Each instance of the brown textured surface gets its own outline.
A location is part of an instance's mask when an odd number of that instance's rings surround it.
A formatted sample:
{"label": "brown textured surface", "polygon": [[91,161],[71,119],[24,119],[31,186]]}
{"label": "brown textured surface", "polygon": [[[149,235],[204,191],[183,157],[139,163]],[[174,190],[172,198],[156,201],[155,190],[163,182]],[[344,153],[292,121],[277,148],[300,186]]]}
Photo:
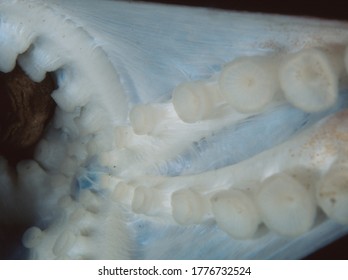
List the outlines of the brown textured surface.
{"label": "brown textured surface", "polygon": [[55,83],[51,75],[46,75],[46,77],[41,83],[36,83],[30,80],[18,65],[12,72],[4,74],[0,72],[0,155],[6,157],[10,164],[16,164],[19,160],[32,157],[35,145],[42,136],[45,127],[53,115],[55,104],[50,95],[55,88]]}

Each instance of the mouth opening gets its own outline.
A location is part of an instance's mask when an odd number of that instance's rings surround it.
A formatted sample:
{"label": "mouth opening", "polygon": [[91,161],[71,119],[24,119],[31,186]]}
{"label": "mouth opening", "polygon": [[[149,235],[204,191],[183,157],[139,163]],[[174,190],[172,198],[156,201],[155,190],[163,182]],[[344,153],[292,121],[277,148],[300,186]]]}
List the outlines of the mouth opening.
{"label": "mouth opening", "polygon": [[50,95],[57,87],[53,74],[48,72],[43,81],[38,83],[31,80],[18,65],[9,73],[0,73],[0,155],[4,156],[13,168],[19,161],[33,158],[36,145],[41,139],[48,124],[52,119],[56,105]]}
{"label": "mouth opening", "polygon": [[[128,238],[123,228],[122,220],[117,213],[117,205],[110,204],[106,195],[98,185],[100,178],[108,173],[108,169],[99,165],[97,158],[101,150],[108,151],[113,144],[110,126],[124,121],[127,104],[116,72],[104,52],[84,29],[77,25],[73,21],[53,12],[49,7],[33,3],[27,7],[24,1],[14,8],[11,3],[3,4],[0,16],[0,29],[4,39],[0,44],[0,107],[0,209],[4,214],[0,214],[0,225],[1,259],[43,258],[47,259],[64,258],[102,258],[97,256],[107,253],[112,258],[119,258],[116,254],[127,255]],[[37,22],[27,15],[36,12],[46,15]],[[118,232],[124,242],[116,242],[107,234]],[[54,33],[47,25],[48,22],[57,27]],[[33,10],[27,13],[22,12],[29,8]]]}

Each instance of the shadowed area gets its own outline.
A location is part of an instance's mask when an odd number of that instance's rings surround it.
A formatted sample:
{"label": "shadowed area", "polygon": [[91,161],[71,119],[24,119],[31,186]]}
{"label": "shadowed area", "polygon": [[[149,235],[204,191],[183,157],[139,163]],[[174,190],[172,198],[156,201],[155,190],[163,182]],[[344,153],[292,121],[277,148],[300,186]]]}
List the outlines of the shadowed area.
{"label": "shadowed area", "polygon": [[50,95],[56,87],[52,75],[48,74],[42,82],[38,83],[33,82],[21,69],[18,64],[13,71],[5,74],[0,72],[0,155],[5,156],[11,165],[15,165],[18,161],[32,157],[35,146],[40,139],[47,124],[52,117],[56,105]]}
{"label": "shadowed area", "polygon": [[[46,126],[51,119],[56,105],[50,95],[56,87],[52,74],[48,74],[42,82],[38,83],[34,82],[23,72],[21,68],[17,65],[13,71],[9,73],[4,73],[0,72],[0,156],[5,157],[12,168],[8,170],[15,179],[15,175],[13,169],[18,162],[24,159],[32,158],[36,145],[42,137]],[[0,259],[25,259],[27,250],[22,245],[21,240],[23,233],[30,225],[9,216],[9,218],[2,218],[0,222]],[[14,206],[16,212],[18,216],[22,215],[19,206]],[[4,185],[1,181],[0,186],[2,190],[6,190],[10,186]],[[0,208],[6,207],[7,202],[3,199]]]}
{"label": "shadowed area", "polygon": [[5,224],[0,224],[0,242],[1,246],[0,255],[0,260],[6,260],[27,259],[27,249],[23,247],[21,241],[23,233],[30,225],[15,225],[17,224],[9,225]]}
{"label": "shadowed area", "polygon": [[272,0],[257,1],[257,0],[232,1],[218,0],[168,0],[142,0],[139,2],[150,2],[181,5],[216,8],[218,9],[257,12],[292,15],[303,16],[311,16],[332,19],[348,19],[344,9],[340,9],[342,3],[336,0],[330,1],[330,5],[322,1],[308,1],[304,2],[299,0],[283,2]]}

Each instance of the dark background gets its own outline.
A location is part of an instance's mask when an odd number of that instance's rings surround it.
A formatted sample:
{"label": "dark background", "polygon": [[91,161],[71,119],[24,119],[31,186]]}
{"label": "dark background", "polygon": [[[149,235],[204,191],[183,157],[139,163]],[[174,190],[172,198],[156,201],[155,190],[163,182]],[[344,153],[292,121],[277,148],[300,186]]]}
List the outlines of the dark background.
{"label": "dark background", "polygon": [[145,0],[141,1],[133,1],[136,2],[152,2],[172,4],[191,6],[209,7],[227,10],[234,10],[255,12],[274,13],[279,14],[308,16],[332,19],[348,19],[348,1],[346,5],[344,0],[323,1],[289,0],[244,0],[240,1],[228,0],[205,0],[201,1],[191,0]]}
{"label": "dark background", "polygon": [[[291,15],[315,17],[329,19],[348,20],[348,2],[335,0],[331,1],[316,1],[280,0],[262,0],[256,1],[246,0],[242,1],[224,0],[207,0],[203,1],[189,0],[145,0],[141,2],[152,2],[190,6],[209,7],[219,9],[244,11]],[[306,259],[343,259],[348,260],[348,235],[344,237],[318,251],[306,257]]]}

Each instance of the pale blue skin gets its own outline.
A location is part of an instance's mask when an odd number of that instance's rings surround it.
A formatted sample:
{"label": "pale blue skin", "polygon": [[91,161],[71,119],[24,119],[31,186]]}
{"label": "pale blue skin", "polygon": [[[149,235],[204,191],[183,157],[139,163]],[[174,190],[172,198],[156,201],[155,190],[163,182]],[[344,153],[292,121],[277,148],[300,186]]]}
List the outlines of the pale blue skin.
{"label": "pale blue skin", "polygon": [[[119,3],[115,5],[111,2],[102,4],[97,1],[86,1],[84,6],[64,0],[60,4],[68,15],[77,19],[102,46],[123,81],[123,86],[131,104],[161,102],[170,101],[172,88],[185,81],[205,79],[221,70],[222,65],[240,56],[262,55],[299,50],[305,43],[308,30],[304,31],[300,29],[302,19],[284,29],[280,28],[273,28],[274,22],[287,24],[287,18],[270,18],[269,22],[259,15],[245,17],[241,14],[231,14],[227,12],[198,9],[163,6],[154,12],[153,6],[139,4]],[[288,259],[300,258],[347,233],[348,228],[331,221],[321,224],[319,216],[316,230],[297,238],[290,239],[265,232],[255,239],[243,241],[234,240],[219,229],[212,220],[200,225],[187,227],[177,226],[162,226],[145,219],[134,218],[130,226],[135,233],[135,242],[131,257],[135,259],[229,259],[239,258],[246,259]],[[194,174],[239,162],[285,141],[290,137],[326,116],[347,107],[347,95],[343,89],[338,102],[331,110],[316,114],[308,114],[287,105],[282,106],[273,111],[253,116],[249,122],[243,122],[219,131],[214,131],[214,135],[188,147],[184,153],[173,159],[168,159],[165,166],[159,170],[163,175],[174,176],[190,173]],[[76,185],[72,186],[72,195],[89,187],[98,193],[98,173],[105,171],[97,162],[86,166],[85,177],[76,178]],[[277,133],[266,133],[261,142],[254,143],[253,135],[262,130],[277,131]],[[233,148],[241,152],[235,153],[225,153]],[[299,43],[294,46],[291,42],[297,39]],[[216,161],[211,163],[211,157],[218,157]],[[313,21],[313,30],[319,29]],[[303,19],[303,25],[308,23]],[[112,18],[112,22],[107,21]]]}
{"label": "pale blue skin", "polygon": [[[268,150],[275,146],[284,142],[298,133],[309,127],[324,117],[347,107],[347,95],[343,92],[339,100],[336,105],[332,108],[323,112],[310,114],[297,109],[287,103],[283,105],[261,114],[257,114],[218,131],[214,131],[209,137],[205,137],[199,141],[194,143],[181,154],[175,158],[170,160],[162,167],[161,172],[163,175],[176,176],[187,174],[195,174],[209,170],[221,168],[230,165],[236,164],[253,156],[263,151]],[[257,137],[250,137],[250,135],[257,135]]]}
{"label": "pale blue skin", "polygon": [[[287,51],[294,52],[302,47],[301,43],[296,46],[291,45],[290,40],[297,38],[305,38],[306,34],[301,34],[300,20],[293,26],[286,28],[286,33],[279,29],[272,30],[271,22],[266,24],[257,16],[245,19],[244,15],[237,14],[231,15],[226,12],[191,8],[163,7],[153,18],[153,7],[144,5],[125,6],[115,11],[110,7],[108,17],[112,12],[115,23],[112,29],[91,23],[92,31],[118,37],[117,46],[105,44],[105,50],[114,58],[113,63],[124,81],[125,88],[132,103],[148,103],[170,100],[171,88],[184,81],[204,79],[221,70],[221,66],[239,56],[264,55]],[[281,236],[273,243],[266,243],[272,238],[266,235],[260,239],[245,241],[235,241],[221,231],[214,225],[204,225],[188,227],[172,226],[168,229],[151,223],[141,221],[136,224],[139,247],[133,257],[141,259],[146,258],[193,259],[197,258],[212,259],[239,258],[301,258],[310,252],[302,248],[318,248],[347,232],[347,228],[330,221],[335,230],[329,230],[324,240],[316,240],[315,234],[289,240]],[[262,115],[241,128],[244,144],[239,146],[238,137],[228,131],[215,132],[215,136],[208,139],[203,151],[199,153],[196,145],[188,147],[186,155],[178,155],[179,160],[169,160],[163,171],[169,175],[178,175],[185,170],[186,166],[197,165],[186,173],[197,173],[210,168],[216,168],[237,162],[285,140],[304,126],[318,118],[309,115],[295,109],[285,109],[273,114],[279,114],[278,122],[264,122]],[[269,134],[256,148],[253,142],[246,142],[249,134],[251,140],[258,127],[262,127],[266,123],[270,129],[288,123],[279,134]],[[216,141],[216,146],[245,148],[245,152],[227,158],[225,153],[214,147]],[[123,55],[128,54],[135,57],[140,56],[141,60],[122,61],[118,53]],[[100,11],[95,7],[95,15],[101,23],[106,12]],[[221,154],[218,161],[212,166],[209,157],[214,154]],[[346,107],[345,97],[341,98],[339,107]],[[82,8],[76,9],[82,14],[86,11]],[[255,250],[254,248],[261,245],[261,249]],[[272,41],[272,45],[262,43]],[[128,67],[127,62],[131,62],[132,67]],[[236,246],[240,252],[235,254]],[[267,119],[273,118],[271,113]],[[186,244],[188,246],[176,246]]]}

